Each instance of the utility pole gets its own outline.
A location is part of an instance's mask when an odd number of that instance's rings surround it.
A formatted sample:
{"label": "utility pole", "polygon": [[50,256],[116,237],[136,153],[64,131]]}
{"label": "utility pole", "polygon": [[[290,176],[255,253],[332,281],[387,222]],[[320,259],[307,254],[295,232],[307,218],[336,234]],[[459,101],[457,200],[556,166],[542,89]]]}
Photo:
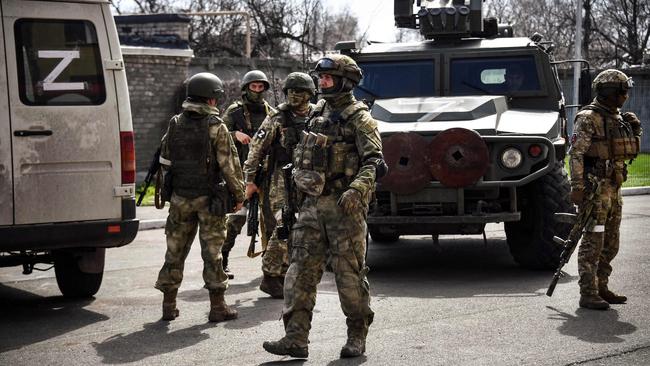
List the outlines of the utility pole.
{"label": "utility pole", "polygon": [[[582,16],[583,4],[582,0],[577,0],[576,11],[576,25],[575,32],[576,36],[575,41],[575,59],[578,60],[582,58]],[[579,103],[579,84],[581,67],[581,63],[577,62],[574,64],[573,79],[573,104],[578,105]]]}

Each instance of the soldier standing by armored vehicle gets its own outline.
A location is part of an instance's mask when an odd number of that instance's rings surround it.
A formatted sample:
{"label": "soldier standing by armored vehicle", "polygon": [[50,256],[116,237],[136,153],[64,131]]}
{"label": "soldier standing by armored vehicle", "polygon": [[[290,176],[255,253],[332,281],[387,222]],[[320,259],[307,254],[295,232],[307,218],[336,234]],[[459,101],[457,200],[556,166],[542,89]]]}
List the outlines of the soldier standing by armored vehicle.
{"label": "soldier standing by armored vehicle", "polygon": [[[250,200],[253,193],[257,192],[259,187],[255,184],[258,167],[267,158],[267,178],[270,182],[268,192],[271,211],[275,217],[276,227],[282,226],[281,216],[285,201],[285,183],[282,168],[291,163],[291,158],[295,147],[305,126],[306,119],[314,106],[309,101],[315,94],[315,84],[309,75],[301,72],[295,72],[288,75],[284,82],[283,91],[288,101],[280,104],[275,112],[269,115],[255,134],[250,144],[248,157],[243,167],[246,185],[246,198]],[[279,238],[275,229],[263,256],[262,269],[264,276],[259,289],[275,298],[283,298],[283,288],[284,278],[289,264],[286,238]]]}
{"label": "soldier standing by armored vehicle", "polygon": [[[222,267],[221,258],[221,247],[224,241],[226,213],[241,208],[244,197],[244,187],[236,149],[226,127],[219,117],[216,101],[224,96],[222,81],[212,73],[199,73],[190,78],[187,87],[187,98],[182,107],[184,111],[170,120],[167,132],[162,139],[160,161],[166,171],[166,180],[171,179],[171,192],[164,192],[170,197],[170,207],[165,229],[167,248],[164,265],[160,271],[155,287],[164,293],[162,309],[164,320],[173,320],[180,314],[176,306],[176,298],[183,276],[184,263],[198,228],[201,247],[201,254],[204,262],[203,277],[209,293],[211,306],[208,320],[214,322],[237,318],[237,312],[225,304],[224,293],[228,286],[228,278]],[[233,194],[235,203],[229,198]]]}
{"label": "soldier standing by armored vehicle", "polygon": [[304,358],[308,356],[308,336],[316,298],[317,285],[321,279],[329,251],[342,309],[346,317],[348,339],[341,351],[341,357],[355,357],[364,354],[366,336],[374,315],[370,307],[369,285],[366,276],[368,269],[365,262],[366,234],[366,220],[369,200],[373,192],[376,178],[385,172],[381,141],[375,120],[371,117],[365,104],[356,100],[351,91],[362,79],[362,71],[349,56],[333,55],[319,60],[314,71],[319,77],[319,89],[323,98],[311,113],[308,124],[308,133],[304,132],[294,151],[294,181],[303,198],[300,203],[298,219],[291,234],[292,245],[291,262],[285,278],[283,317],[286,335],[278,341],[263,342],[264,349],[273,354]]}
{"label": "soldier standing by armored vehicle", "polygon": [[620,109],[628,99],[628,92],[633,86],[632,80],[621,71],[610,69],[599,73],[592,83],[597,95],[593,101],[576,115],[574,132],[571,138],[570,160],[571,186],[571,199],[580,209],[583,205],[584,192],[594,188],[589,185],[588,175],[594,175],[600,182],[600,196],[596,197],[595,224],[587,228],[579,248],[578,259],[580,294],[579,305],[584,308],[603,310],[608,309],[610,304],[623,304],[628,299],[609,290],[608,282],[612,269],[611,262],[619,250],[619,232],[622,208],[621,186],[627,177],[627,167],[626,160],[632,161],[638,155],[640,147],[641,123],[634,113],[628,112],[621,114]]}
{"label": "soldier standing by armored vehicle", "polygon": [[[243,165],[248,155],[248,146],[252,137],[267,116],[271,114],[274,110],[264,98],[264,94],[270,87],[270,83],[266,75],[261,70],[251,70],[244,75],[241,82],[242,100],[232,103],[225,111],[223,120],[231,134],[237,148],[240,164]],[[234,277],[229,273],[228,264],[229,254],[234,245],[237,236],[246,222],[246,211],[242,210],[228,216],[226,240],[222,249],[223,263],[224,270],[229,274],[229,278]]]}

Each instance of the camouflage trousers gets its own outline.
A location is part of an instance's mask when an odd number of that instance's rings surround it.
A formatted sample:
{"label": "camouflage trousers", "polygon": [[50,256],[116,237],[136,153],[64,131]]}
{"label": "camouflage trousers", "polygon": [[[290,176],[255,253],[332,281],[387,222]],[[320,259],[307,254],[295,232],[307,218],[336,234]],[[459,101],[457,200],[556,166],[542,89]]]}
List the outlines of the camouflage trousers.
{"label": "camouflage trousers", "polygon": [[622,199],[619,186],[607,179],[602,186],[602,193],[596,200],[595,212],[596,224],[593,228],[587,228],[582,238],[578,253],[578,266],[580,291],[581,295],[597,295],[599,288],[607,288],[609,277],[612,271],[611,262],[619,251],[619,233],[622,211]]}
{"label": "camouflage trousers", "polygon": [[279,169],[272,177],[269,192],[269,202],[271,210],[274,216],[272,219],[265,221],[268,230],[272,230],[272,234],[269,240],[268,245],[262,258],[262,270],[265,275],[272,277],[280,277],[285,276],[289,265],[288,258],[287,241],[277,238],[277,234],[275,228],[282,225],[282,209],[284,205],[285,194],[284,189],[284,180]]}
{"label": "camouflage trousers", "polygon": [[365,212],[358,212],[348,217],[337,204],[338,195],[334,195],[315,197],[307,197],[300,208],[298,219],[293,228],[291,261],[284,283],[284,302],[283,316],[287,338],[295,344],[301,346],[306,346],[316,299],[317,286],[321,279],[328,255],[331,255],[331,265],[334,272],[341,306],[348,325],[348,334],[357,334],[364,339],[374,314],[370,307],[369,284],[366,277],[369,268],[365,265],[366,231]]}
{"label": "camouflage trousers", "polygon": [[209,199],[206,195],[195,198],[187,198],[172,194],[165,230],[167,245],[164,264],[160,271],[155,287],[164,293],[179,288],[183,278],[184,263],[198,229],[201,248],[201,254],[204,264],[203,271],[204,287],[211,291],[218,290],[225,290],[228,286],[228,278],[222,268],[221,246],[223,245],[225,234],[225,217],[212,215],[208,211]]}
{"label": "camouflage trousers", "polygon": [[227,230],[226,238],[222,250],[224,252],[230,252],[234,246],[236,238],[241,232],[242,228],[246,223],[246,215],[239,215],[231,214],[227,216],[226,224]]}

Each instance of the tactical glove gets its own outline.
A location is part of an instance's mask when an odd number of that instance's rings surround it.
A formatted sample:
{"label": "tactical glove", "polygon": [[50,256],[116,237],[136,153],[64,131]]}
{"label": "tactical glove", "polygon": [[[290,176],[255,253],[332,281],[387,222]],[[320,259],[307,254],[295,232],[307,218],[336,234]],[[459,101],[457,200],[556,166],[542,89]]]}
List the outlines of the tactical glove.
{"label": "tactical glove", "polygon": [[352,213],[361,209],[362,205],[361,193],[355,189],[351,188],[343,193],[339,199],[337,203],[343,210],[346,215],[351,215]]}
{"label": "tactical glove", "polygon": [[632,112],[626,112],[622,114],[622,116],[623,120],[631,125],[633,132],[635,136],[640,136],[641,134],[641,122],[636,115]]}

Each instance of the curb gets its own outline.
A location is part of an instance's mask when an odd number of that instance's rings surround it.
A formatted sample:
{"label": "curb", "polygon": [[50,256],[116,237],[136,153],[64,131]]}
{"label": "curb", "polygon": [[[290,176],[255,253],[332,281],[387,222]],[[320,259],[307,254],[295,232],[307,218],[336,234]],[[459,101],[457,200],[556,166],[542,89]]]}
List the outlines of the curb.
{"label": "curb", "polygon": [[138,228],[139,231],[146,230],[150,230],[164,228],[166,223],[166,219],[151,219],[147,220],[140,220],[139,229]]}
{"label": "curb", "polygon": [[645,195],[650,194],[650,187],[645,186],[647,187],[638,187],[622,188],[621,191],[621,195],[624,196]]}
{"label": "curb", "polygon": [[[139,231],[144,230],[148,230],[159,229],[164,228],[166,223],[166,219],[149,219],[147,220],[140,220]],[[621,195],[624,196],[647,195],[650,194],[650,187],[632,187],[628,188],[621,188]]]}

